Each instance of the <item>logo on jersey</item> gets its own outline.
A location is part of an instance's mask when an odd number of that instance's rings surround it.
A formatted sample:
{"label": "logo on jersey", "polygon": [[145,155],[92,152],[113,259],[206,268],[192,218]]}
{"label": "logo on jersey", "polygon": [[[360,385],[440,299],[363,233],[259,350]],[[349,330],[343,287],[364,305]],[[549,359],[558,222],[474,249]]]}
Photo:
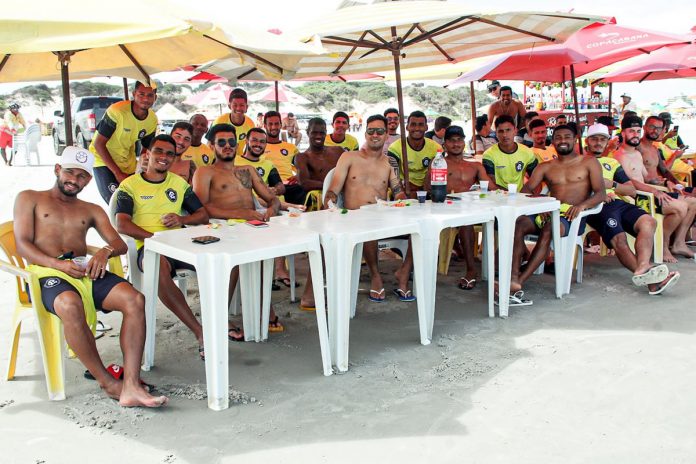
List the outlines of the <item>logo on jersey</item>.
{"label": "logo on jersey", "polygon": [[522,172],[524,165],[522,161],[518,161],[515,165],[515,170],[518,172]]}
{"label": "logo on jersey", "polygon": [[209,162],[209,159],[211,159],[207,156],[209,155],[203,154],[202,157],[203,162],[206,164],[210,163]]}
{"label": "logo on jersey", "polygon": [[51,277],[46,280],[44,284],[44,288],[50,288],[54,287],[62,282],[61,279],[55,277]]}
{"label": "logo on jersey", "polygon": [[174,190],[170,188],[166,190],[165,193],[168,199],[172,202],[176,202],[178,197],[177,192]]}
{"label": "logo on jersey", "polygon": [[146,130],[145,129],[141,129],[138,134],[138,139],[142,139],[146,134]]}
{"label": "logo on jersey", "polygon": [[344,151],[345,152],[350,151],[350,148],[346,147],[342,147]]}
{"label": "logo on jersey", "polygon": [[428,158],[424,158],[423,157],[422,164],[424,168],[428,168],[431,160]]}
{"label": "logo on jersey", "polygon": [[612,168],[611,167],[608,163],[603,163],[603,167],[608,171],[611,171]]}
{"label": "logo on jersey", "polygon": [[256,170],[258,174],[261,178],[263,178],[265,174],[265,169],[261,167],[257,167]]}
{"label": "logo on jersey", "polygon": [[618,223],[617,223],[616,219],[612,218],[609,218],[607,221],[607,225],[612,228],[613,228],[617,227]]}
{"label": "logo on jersey", "polygon": [[239,135],[238,138],[240,142],[244,140],[246,138],[246,134],[243,133]]}
{"label": "logo on jersey", "polygon": [[280,152],[283,156],[287,156],[288,154],[288,150],[286,149],[281,149]]}

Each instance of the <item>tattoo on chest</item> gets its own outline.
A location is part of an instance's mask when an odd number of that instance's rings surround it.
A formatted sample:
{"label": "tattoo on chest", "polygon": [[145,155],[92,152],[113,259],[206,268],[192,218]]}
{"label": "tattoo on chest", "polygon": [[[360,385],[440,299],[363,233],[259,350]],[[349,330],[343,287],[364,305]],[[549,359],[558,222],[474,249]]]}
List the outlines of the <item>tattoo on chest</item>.
{"label": "tattoo on chest", "polygon": [[248,189],[252,188],[252,180],[249,171],[240,169],[235,171],[235,175],[239,180],[243,187],[248,188]]}

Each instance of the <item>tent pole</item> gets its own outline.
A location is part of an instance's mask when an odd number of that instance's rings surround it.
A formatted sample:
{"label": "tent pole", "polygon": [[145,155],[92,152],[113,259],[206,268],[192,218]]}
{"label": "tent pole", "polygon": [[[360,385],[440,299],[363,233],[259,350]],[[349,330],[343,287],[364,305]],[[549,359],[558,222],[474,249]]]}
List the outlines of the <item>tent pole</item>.
{"label": "tent pole", "polygon": [[612,117],[612,91],[613,89],[611,81],[609,84],[608,104],[608,113],[609,117]]}
{"label": "tent pole", "polygon": [[573,64],[570,67],[572,91],[575,116],[577,130],[578,132],[577,137],[579,146],[579,150],[580,154],[583,154],[582,139],[581,137],[582,129],[580,125],[579,111],[578,107],[577,90],[575,78],[575,73]]}
{"label": "tent pole", "polygon": [[279,84],[277,80],[274,81],[275,101],[275,111],[278,112],[279,112]]}
{"label": "tent pole", "polygon": [[74,52],[56,52],[60,62],[61,70],[61,79],[63,98],[63,115],[66,140],[66,146],[73,146],[74,142],[73,136],[72,121],[70,103],[69,72],[69,66],[70,58]]}
{"label": "tent pole", "polygon": [[123,84],[124,100],[129,100],[128,85],[127,80],[128,79],[124,77],[123,80]]}
{"label": "tent pole", "polygon": [[[406,195],[410,196],[408,165],[407,145],[404,120],[406,116],[404,113],[403,94],[401,76],[399,50],[395,47],[392,51],[394,63],[396,82],[398,106],[400,117],[400,135],[402,158],[402,167],[404,179],[404,187]],[[392,27],[393,39],[395,43],[397,39],[395,27]]]}
{"label": "tent pole", "polygon": [[476,102],[474,90],[474,83],[472,80],[470,83],[470,102],[471,108],[472,130],[471,141],[472,149],[475,155],[476,147],[475,143],[476,131]]}

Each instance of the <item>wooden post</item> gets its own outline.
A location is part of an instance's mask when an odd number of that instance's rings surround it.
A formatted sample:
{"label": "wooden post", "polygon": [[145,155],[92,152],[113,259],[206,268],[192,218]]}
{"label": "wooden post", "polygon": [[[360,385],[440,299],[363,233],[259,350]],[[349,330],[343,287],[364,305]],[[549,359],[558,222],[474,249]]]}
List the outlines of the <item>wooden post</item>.
{"label": "wooden post", "polygon": [[275,111],[278,112],[279,112],[279,84],[277,80],[275,81],[274,81],[275,101]]}
{"label": "wooden post", "polygon": [[470,101],[471,109],[472,127],[471,144],[475,156],[476,148],[475,142],[476,132],[476,102],[474,88],[474,83],[472,80],[470,83]]}
{"label": "wooden post", "polygon": [[392,26],[392,52],[394,63],[396,82],[398,107],[400,116],[400,136],[402,156],[402,166],[404,177],[404,187],[406,195],[410,196],[408,165],[407,143],[406,138],[404,121],[406,117],[404,113],[403,94],[400,66],[400,51],[397,43],[396,28]]}
{"label": "wooden post", "polygon": [[127,80],[128,79],[124,77],[123,80],[123,84],[124,100],[129,100],[128,84]]}
{"label": "wooden post", "polygon": [[579,142],[579,150],[580,154],[583,154],[582,139],[581,137],[582,129],[580,125],[579,111],[578,107],[577,92],[575,77],[574,67],[572,64],[570,67],[572,92],[574,108],[576,122],[577,132],[577,138]]}
{"label": "wooden post", "polygon": [[60,62],[61,72],[61,81],[63,96],[63,117],[65,130],[66,146],[71,146],[74,144],[72,123],[71,110],[69,79],[69,68],[70,58],[74,52],[57,52],[56,54]]}

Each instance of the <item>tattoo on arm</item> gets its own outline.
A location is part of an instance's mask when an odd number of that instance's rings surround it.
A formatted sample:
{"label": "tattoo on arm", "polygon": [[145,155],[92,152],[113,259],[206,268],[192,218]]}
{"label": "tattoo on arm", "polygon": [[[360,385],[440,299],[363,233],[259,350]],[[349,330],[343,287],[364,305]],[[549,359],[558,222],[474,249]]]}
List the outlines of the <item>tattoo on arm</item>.
{"label": "tattoo on arm", "polygon": [[395,177],[390,177],[389,183],[393,194],[396,195],[402,192],[402,187],[401,183],[398,178],[399,177],[393,176]]}
{"label": "tattoo on arm", "polygon": [[245,169],[236,169],[235,171],[235,175],[240,181],[243,187],[250,189],[252,188],[252,180],[249,171]]}

